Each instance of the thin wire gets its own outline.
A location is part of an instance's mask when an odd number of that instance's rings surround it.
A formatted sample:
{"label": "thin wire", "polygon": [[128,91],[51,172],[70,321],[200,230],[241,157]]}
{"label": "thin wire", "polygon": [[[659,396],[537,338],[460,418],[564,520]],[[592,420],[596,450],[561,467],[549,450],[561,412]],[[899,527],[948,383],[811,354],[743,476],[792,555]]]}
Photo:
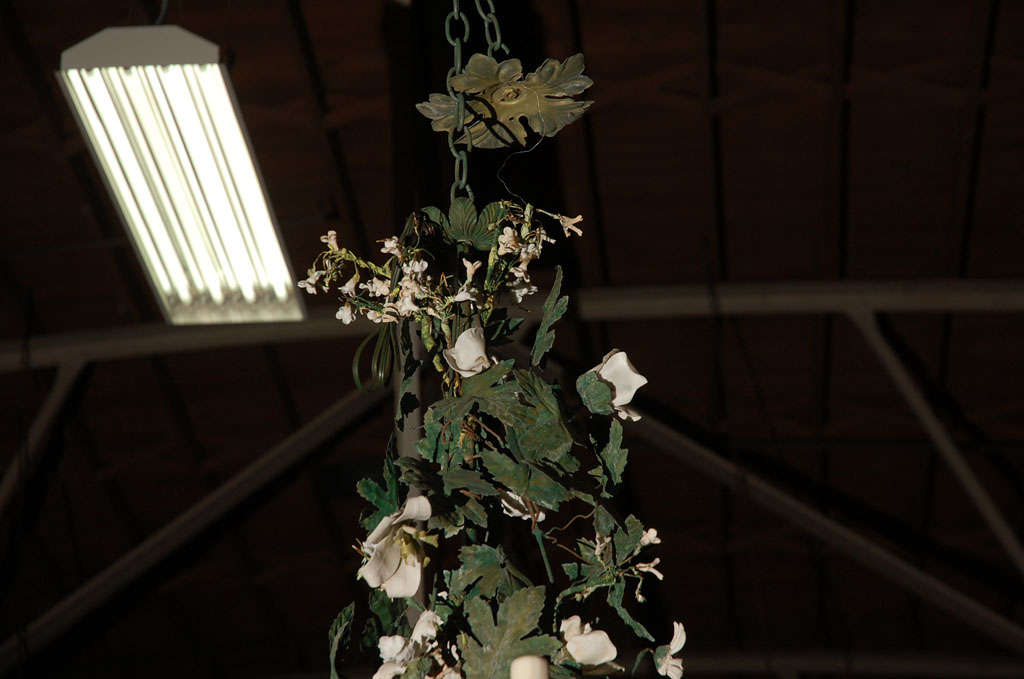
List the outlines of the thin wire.
{"label": "thin wire", "polygon": [[162,0],[161,8],[158,14],[153,23],[154,25],[158,25],[162,24],[166,16],[168,8],[169,0]]}
{"label": "thin wire", "polygon": [[[531,148],[516,151],[507,155],[496,172],[496,176],[508,194],[516,198],[522,203],[529,203],[522,196],[511,190],[502,175],[507,163],[512,156],[531,153],[543,142],[546,137],[546,125],[543,116],[538,116],[542,124],[542,128],[539,132],[538,139]],[[538,110],[539,112],[541,103],[539,94],[535,90],[533,93],[537,101]]]}
{"label": "thin wire", "polygon": [[525,204],[529,202],[524,198],[509,187],[503,176],[503,172],[509,160],[514,156],[531,153],[545,140],[542,135],[530,148],[518,150],[508,154],[503,160],[496,173],[496,177],[500,182],[508,194]]}

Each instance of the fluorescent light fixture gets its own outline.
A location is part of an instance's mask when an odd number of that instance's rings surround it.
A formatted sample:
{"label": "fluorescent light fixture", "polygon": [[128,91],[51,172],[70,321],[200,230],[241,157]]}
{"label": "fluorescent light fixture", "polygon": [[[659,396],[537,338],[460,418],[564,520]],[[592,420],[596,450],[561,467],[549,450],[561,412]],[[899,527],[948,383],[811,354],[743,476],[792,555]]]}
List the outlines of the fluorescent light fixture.
{"label": "fluorescent light fixture", "polygon": [[219,62],[218,46],[176,26],[108,28],[64,51],[58,76],[168,321],[177,324],[302,320],[305,314],[253,154],[226,69]]}

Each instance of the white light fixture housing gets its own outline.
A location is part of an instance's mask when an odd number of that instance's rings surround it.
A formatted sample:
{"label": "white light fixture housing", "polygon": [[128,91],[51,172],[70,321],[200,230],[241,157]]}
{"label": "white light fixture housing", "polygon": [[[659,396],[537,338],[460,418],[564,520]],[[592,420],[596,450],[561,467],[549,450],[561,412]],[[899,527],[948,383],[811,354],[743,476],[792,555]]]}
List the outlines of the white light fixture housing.
{"label": "white light fixture housing", "polygon": [[305,318],[305,306],[297,294],[295,282],[225,67],[220,63],[218,46],[176,26],[108,28],[62,52],[58,77],[169,323],[192,324],[296,320]]}

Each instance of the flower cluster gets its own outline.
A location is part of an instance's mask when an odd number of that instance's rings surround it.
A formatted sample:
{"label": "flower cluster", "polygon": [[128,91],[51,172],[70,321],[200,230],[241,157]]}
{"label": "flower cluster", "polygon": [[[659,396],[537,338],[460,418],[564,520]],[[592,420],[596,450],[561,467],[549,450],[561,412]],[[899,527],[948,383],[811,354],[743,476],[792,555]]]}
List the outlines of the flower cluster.
{"label": "flower cluster", "polygon": [[[625,608],[645,601],[642,584],[652,577],[662,580],[661,559],[650,552],[661,542],[658,532],[632,516],[616,520],[604,503],[622,482],[629,452],[623,447],[623,424],[641,418],[630,404],[646,380],[623,350],[613,349],[575,382],[581,404],[569,406],[560,386],[547,383],[538,367],[555,340],[552,327],[566,311],[569,299],[560,296],[562,274],[559,268],[541,312],[528,366],[490,353],[513,339],[518,321],[509,311],[538,290],[531,268],[555,237],[581,235],[582,216],[570,217],[508,202],[493,203],[478,212],[469,199],[456,199],[446,215],[436,208],[424,208],[410,217],[403,233],[380,241],[383,262],[370,262],[341,247],[333,230],[320,238],[326,247],[300,285],[308,293],[336,292],[342,301],[336,316],[345,324],[360,318],[379,324],[378,338],[387,337],[405,365],[414,364],[411,335],[417,332],[429,362],[441,373],[441,399],[425,410],[414,457],[388,458],[382,484],[364,478],[356,488],[378,511],[364,522],[370,534],[356,546],[364,560],[357,573],[372,589],[371,609],[378,619],[364,631],[363,644],[378,646],[382,663],[372,679],[459,679],[476,676],[508,676],[512,679],[540,679],[551,672],[562,678],[611,675],[625,669],[616,663],[620,652],[608,633],[561,606],[586,604],[598,591],[639,638],[654,638]],[[539,556],[530,575],[512,564],[523,556],[505,554],[494,522],[506,520],[533,533]],[[681,679],[684,630],[677,623],[671,643],[650,650],[657,672],[671,679]],[[456,568],[424,570],[441,537],[462,540]],[[413,596],[427,606],[411,629],[404,616]],[[333,645],[353,618],[352,608],[331,632]],[[549,552],[574,557],[553,569]],[[534,587],[538,564],[543,564],[546,584]],[[579,519],[592,520],[592,526],[566,532]],[[634,585],[632,600],[624,601],[627,584]]]}
{"label": "flower cluster", "polygon": [[454,306],[467,301],[481,310],[512,299],[518,304],[539,290],[531,281],[529,265],[541,256],[544,244],[554,242],[543,226],[535,221],[536,214],[544,215],[560,225],[566,237],[583,234],[579,226],[582,216],[572,218],[511,203],[502,203],[504,213],[494,227],[495,237],[487,262],[469,256],[460,258],[465,276],[428,274],[430,253],[420,247],[418,232],[388,237],[381,242],[380,252],[390,257],[384,264],[378,265],[361,259],[348,250],[339,246],[337,232],[332,230],[319,239],[328,246],[298,286],[308,293],[329,292],[334,284],[342,298],[335,317],[348,325],[362,314],[373,323],[394,323],[405,317],[419,321],[421,315],[446,320],[452,315]]}
{"label": "flower cluster", "polygon": [[[382,663],[371,679],[390,679],[403,674],[410,665],[422,659],[428,659],[434,671],[425,675],[424,679],[461,679],[462,675],[458,668],[449,666],[436,640],[438,629],[444,622],[434,611],[425,610],[419,616],[408,638],[400,635],[392,635],[380,637],[378,647]],[[457,648],[453,645],[449,650],[458,659]]]}

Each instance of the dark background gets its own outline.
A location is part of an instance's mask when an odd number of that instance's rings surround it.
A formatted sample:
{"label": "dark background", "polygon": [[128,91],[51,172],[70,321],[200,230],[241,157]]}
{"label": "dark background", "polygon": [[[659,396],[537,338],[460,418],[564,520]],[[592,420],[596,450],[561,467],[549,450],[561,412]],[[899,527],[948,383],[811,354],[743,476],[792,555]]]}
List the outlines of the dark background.
{"label": "dark background", "polygon": [[[509,184],[536,204],[584,218],[585,236],[540,263],[549,270],[561,255],[571,287],[785,281],[1024,278],[1024,3],[813,0],[798,2],[539,0],[497,3],[504,37],[526,69],[584,50],[595,103],[587,117],[532,153],[508,160]],[[855,327],[841,316],[789,316],[562,323],[555,352],[585,370],[613,345],[626,350],[649,380],[641,402],[792,493],[1018,623],[1024,621],[1021,579]],[[0,643],[353,388],[349,365],[358,340],[336,339],[180,353],[96,364],[70,402],[32,482],[0,524]],[[329,227],[357,251],[394,232],[414,205],[446,203],[451,166],[444,141],[411,106],[441,88],[449,57],[441,26],[448,3],[430,0],[407,7],[382,0],[171,0],[167,20],[221,45],[295,272],[306,270]],[[326,673],[328,626],[335,612],[366,589],[354,581],[360,500],[353,483],[378,466],[391,417],[386,403],[21,667],[21,676],[279,677]],[[695,677],[702,657],[743,657],[826,651],[849,660],[873,653],[1012,658],[992,640],[636,437],[622,508],[637,513],[662,534],[665,582],[647,590],[653,604],[643,618],[663,642],[674,618],[686,622]],[[159,4],[148,0],[23,0],[0,3],[0,168],[0,327],[7,350],[31,337],[161,322],[157,307],[53,76],[62,50],[106,27],[150,23]],[[1018,533],[1024,521],[1023,317],[1012,314],[907,314],[885,319],[972,466]],[[8,465],[53,381],[53,370],[0,373],[0,464]],[[494,175],[504,153],[472,153],[471,181],[479,196],[501,197]],[[312,314],[332,313],[334,299],[307,298]],[[482,33],[473,3],[463,0],[477,41]]]}

